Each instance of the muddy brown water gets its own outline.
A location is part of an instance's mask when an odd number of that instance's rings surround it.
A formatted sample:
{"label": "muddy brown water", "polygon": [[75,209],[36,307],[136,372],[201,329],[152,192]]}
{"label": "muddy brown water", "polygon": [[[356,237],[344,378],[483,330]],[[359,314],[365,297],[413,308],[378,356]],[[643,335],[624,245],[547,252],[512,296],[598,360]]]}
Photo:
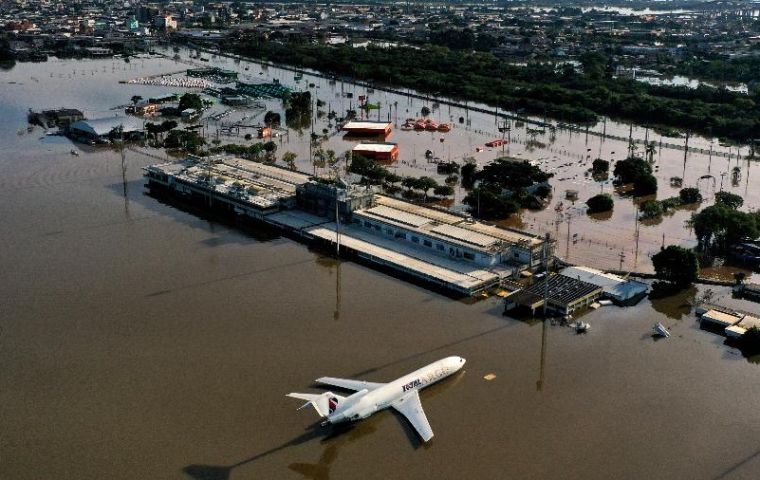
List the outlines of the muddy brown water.
{"label": "muddy brown water", "polygon": [[[584,317],[593,327],[587,336],[543,322],[525,323],[502,316],[497,297],[467,305],[350,262],[341,262],[287,239],[244,232],[144,196],[140,168],[154,160],[128,151],[123,167],[118,152],[85,149],[77,158],[66,140],[23,131],[27,107],[85,103],[102,111],[141,90],[125,90],[113,80],[135,75],[110,61],[19,65],[0,76],[6,83],[0,91],[4,121],[0,134],[4,146],[0,158],[0,259],[0,479],[262,478],[646,478],[755,479],[760,468],[760,370],[718,336],[699,330],[687,303],[696,292],[627,309],[607,306]],[[310,383],[322,374],[389,381],[422,365],[454,353],[468,359],[465,371],[421,393],[422,401],[436,436],[430,444],[421,446],[404,420],[390,412],[380,413],[347,429],[315,429],[316,415],[283,395],[292,391],[320,391]],[[86,75],[86,81],[62,81],[57,72],[93,70],[104,76]],[[672,339],[653,341],[650,326],[660,320],[672,331]],[[145,72],[167,68],[147,65]],[[726,289],[715,289],[728,302]]]}

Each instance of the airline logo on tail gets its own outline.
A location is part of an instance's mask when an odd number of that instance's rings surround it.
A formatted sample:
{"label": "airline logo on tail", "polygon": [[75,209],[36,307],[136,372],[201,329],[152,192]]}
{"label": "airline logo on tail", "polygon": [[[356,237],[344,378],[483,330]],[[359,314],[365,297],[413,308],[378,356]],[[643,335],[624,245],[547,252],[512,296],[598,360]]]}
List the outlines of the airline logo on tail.
{"label": "airline logo on tail", "polygon": [[337,409],[338,403],[338,399],[334,397],[330,397],[328,400],[328,405],[329,413],[331,414]]}

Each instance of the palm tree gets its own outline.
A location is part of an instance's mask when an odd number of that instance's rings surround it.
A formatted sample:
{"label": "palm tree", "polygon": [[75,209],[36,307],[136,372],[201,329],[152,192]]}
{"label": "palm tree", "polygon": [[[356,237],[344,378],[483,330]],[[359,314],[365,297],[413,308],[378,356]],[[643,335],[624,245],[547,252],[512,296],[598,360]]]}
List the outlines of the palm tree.
{"label": "palm tree", "polygon": [[656,150],[654,142],[652,142],[647,144],[645,149],[645,153],[648,158],[650,163],[654,163],[653,157],[656,152]]}

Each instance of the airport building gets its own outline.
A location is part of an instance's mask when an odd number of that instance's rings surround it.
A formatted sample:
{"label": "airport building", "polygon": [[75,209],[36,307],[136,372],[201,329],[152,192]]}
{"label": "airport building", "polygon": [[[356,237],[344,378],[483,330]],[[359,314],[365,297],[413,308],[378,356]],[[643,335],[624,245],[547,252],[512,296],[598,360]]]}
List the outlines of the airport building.
{"label": "airport building", "polygon": [[528,287],[514,292],[505,298],[505,313],[520,309],[528,311],[533,315],[546,304],[547,311],[556,314],[569,315],[590,305],[603,294],[603,288],[593,284],[559,274],[551,274],[548,279],[539,280]]}
{"label": "airport building", "polygon": [[265,216],[278,211],[295,207],[297,186],[309,182],[309,176],[304,174],[244,159],[220,157],[207,159],[191,156],[184,161],[153,165],[145,168],[149,188],[156,186],[167,188],[176,193],[189,199],[199,199],[206,203],[214,202],[218,205],[231,210],[236,214],[263,221]]}
{"label": "airport building", "polygon": [[[377,234],[431,251],[437,254],[487,267],[501,267],[506,270],[520,271],[534,268],[541,264],[544,242],[542,238],[525,233],[492,226],[439,210],[423,207],[382,195],[375,195],[375,207],[354,212],[353,223]],[[547,257],[551,257],[552,251],[546,251]]]}
{"label": "airport building", "polygon": [[306,174],[248,160],[226,157],[203,158],[191,156],[183,161],[153,165],[144,169],[150,190],[163,190],[202,207],[220,209],[230,214],[263,222],[306,242],[339,251],[343,255],[404,276],[461,296],[468,296],[499,285],[526,270],[534,270],[542,264],[542,258],[552,258],[553,243],[535,235],[482,223],[444,210],[421,206],[379,194],[371,187],[347,184],[340,180],[313,179]]}

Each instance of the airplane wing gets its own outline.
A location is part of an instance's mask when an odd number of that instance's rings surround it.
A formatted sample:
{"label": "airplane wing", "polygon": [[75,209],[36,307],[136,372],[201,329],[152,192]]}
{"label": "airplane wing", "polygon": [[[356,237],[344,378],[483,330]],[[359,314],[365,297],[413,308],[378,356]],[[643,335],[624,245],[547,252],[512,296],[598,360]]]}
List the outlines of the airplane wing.
{"label": "airplane wing", "polygon": [[414,390],[395,401],[391,406],[407,418],[425,443],[433,437],[433,432],[427,419],[421,404],[418,391]]}
{"label": "airplane wing", "polygon": [[322,377],[315,380],[318,383],[329,385],[349,390],[358,391],[365,389],[370,391],[385,385],[384,383],[376,383],[357,380],[336,378],[334,377]]}

